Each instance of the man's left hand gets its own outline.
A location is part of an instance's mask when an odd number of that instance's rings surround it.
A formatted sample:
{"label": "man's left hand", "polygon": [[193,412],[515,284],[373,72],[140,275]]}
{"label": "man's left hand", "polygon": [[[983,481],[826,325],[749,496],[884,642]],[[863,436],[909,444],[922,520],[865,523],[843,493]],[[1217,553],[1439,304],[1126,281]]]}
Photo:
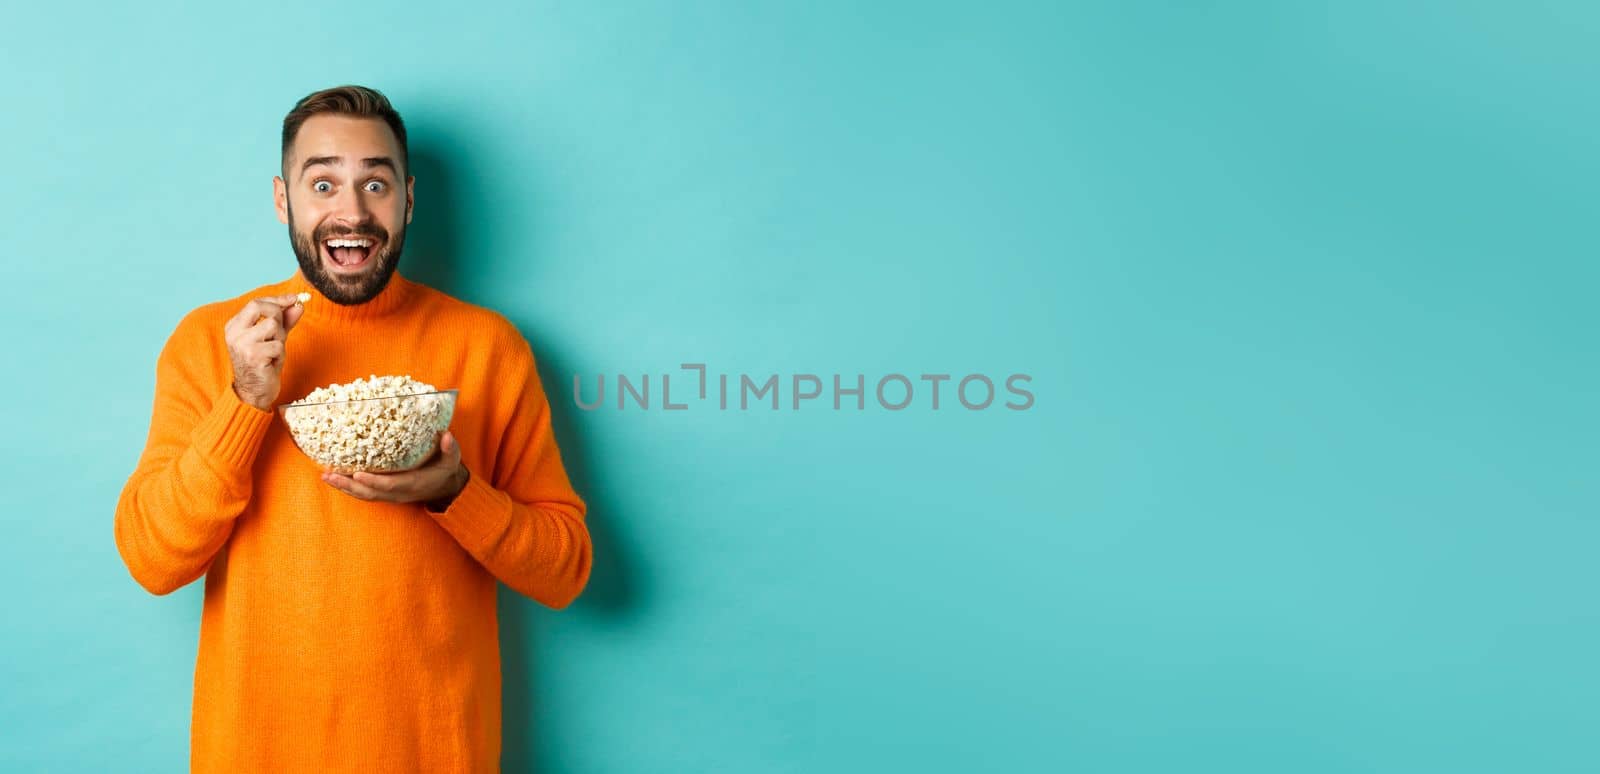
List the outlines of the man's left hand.
{"label": "man's left hand", "polygon": [[395,473],[379,473],[357,472],[348,475],[330,472],[323,472],[322,480],[331,486],[359,499],[401,503],[418,502],[437,506],[441,509],[463,489],[467,481],[468,471],[462,463],[460,450],[455,438],[448,430],[440,436],[438,452],[432,461],[414,470]]}

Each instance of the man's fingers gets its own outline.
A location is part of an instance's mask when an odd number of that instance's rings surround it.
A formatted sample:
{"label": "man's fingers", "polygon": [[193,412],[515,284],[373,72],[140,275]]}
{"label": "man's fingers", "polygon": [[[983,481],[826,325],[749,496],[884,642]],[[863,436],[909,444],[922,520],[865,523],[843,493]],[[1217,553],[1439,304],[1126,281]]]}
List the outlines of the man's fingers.
{"label": "man's fingers", "polygon": [[297,297],[293,294],[283,294],[285,295],[263,297],[251,300],[234,316],[233,320],[242,321],[246,327],[252,324],[261,316],[279,317],[285,308],[292,306],[296,303]]}
{"label": "man's fingers", "polygon": [[250,349],[252,359],[258,364],[264,365],[276,358],[281,358],[285,352],[285,343],[280,340],[269,340],[254,343]]}
{"label": "man's fingers", "polygon": [[357,484],[379,494],[388,494],[393,492],[398,488],[393,480],[370,473],[357,471],[351,475],[351,479]]}
{"label": "man's fingers", "polygon": [[304,315],[305,309],[304,305],[297,303],[287,308],[284,313],[284,325],[283,330],[286,335],[293,328]]}
{"label": "man's fingers", "polygon": [[250,301],[226,323],[225,329],[231,331],[241,331],[251,328],[263,317],[283,322],[287,310],[295,309],[299,303],[296,293],[258,298]]}
{"label": "man's fingers", "polygon": [[246,328],[239,337],[238,341],[240,345],[277,339],[282,340],[283,324],[275,317],[265,317]]}
{"label": "man's fingers", "polygon": [[243,342],[264,339],[267,333],[257,328],[264,322],[271,321],[276,325],[280,325],[281,308],[251,301],[241,312],[239,316],[229,322],[232,337],[237,341]]}
{"label": "man's fingers", "polygon": [[377,500],[384,499],[383,495],[370,487],[354,480],[350,476],[329,472],[322,475],[323,480],[333,487],[354,497],[365,500]]}
{"label": "man's fingers", "polygon": [[237,328],[247,327],[255,321],[260,315],[260,307],[256,301],[249,301],[237,311],[233,317],[229,319],[227,326]]}

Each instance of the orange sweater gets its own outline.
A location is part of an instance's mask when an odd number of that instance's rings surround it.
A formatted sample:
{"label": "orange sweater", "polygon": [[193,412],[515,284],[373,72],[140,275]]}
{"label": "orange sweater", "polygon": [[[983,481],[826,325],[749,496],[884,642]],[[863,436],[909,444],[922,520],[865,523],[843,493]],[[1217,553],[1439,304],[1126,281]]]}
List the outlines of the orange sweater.
{"label": "orange sweater", "polygon": [[[568,606],[587,584],[593,558],[584,503],[571,487],[551,430],[550,412],[529,345],[506,318],[395,274],[377,299],[347,308],[325,299],[298,272],[288,280],[194,310],[181,320],[158,359],[153,417],[146,446],[120,497],[115,514],[115,544],[135,580],[153,594],[166,594],[206,575],[191,725],[191,769],[196,772],[497,772],[501,740],[501,680],[496,609],[496,580],[553,609]],[[314,294],[287,340],[279,405],[321,386],[376,374],[408,375],[437,387],[461,389],[451,425],[470,475],[466,487],[446,510],[358,500],[320,481],[318,466],[294,447],[280,418],[238,401],[223,333],[223,323],[251,298],[304,291]]]}

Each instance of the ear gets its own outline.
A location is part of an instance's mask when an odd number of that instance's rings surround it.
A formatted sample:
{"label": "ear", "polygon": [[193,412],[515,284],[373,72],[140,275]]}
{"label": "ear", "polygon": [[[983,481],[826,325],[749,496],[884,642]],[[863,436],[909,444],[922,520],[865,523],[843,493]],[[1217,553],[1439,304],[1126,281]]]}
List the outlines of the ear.
{"label": "ear", "polygon": [[287,188],[286,184],[280,176],[274,176],[273,180],[274,192],[274,202],[278,219],[282,223],[286,224],[289,222],[287,208]]}
{"label": "ear", "polygon": [[406,204],[405,221],[408,225],[411,223],[414,203],[414,186],[415,180],[414,176],[408,176],[406,183]]}

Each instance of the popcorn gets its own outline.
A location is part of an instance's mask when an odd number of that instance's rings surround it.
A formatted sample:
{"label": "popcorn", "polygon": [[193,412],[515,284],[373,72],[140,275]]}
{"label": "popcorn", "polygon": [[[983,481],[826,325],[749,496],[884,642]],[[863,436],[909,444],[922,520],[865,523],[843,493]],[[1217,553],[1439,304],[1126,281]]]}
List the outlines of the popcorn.
{"label": "popcorn", "polygon": [[312,297],[312,293],[301,291],[296,296],[297,302],[302,305],[309,301]]}
{"label": "popcorn", "polygon": [[379,376],[373,373],[370,378],[318,388],[284,407],[283,414],[298,448],[324,468],[343,473],[358,471],[389,472],[412,469],[423,463],[435,450],[437,434],[448,428],[454,406],[454,393],[437,391],[432,385],[413,380],[410,376]]}

